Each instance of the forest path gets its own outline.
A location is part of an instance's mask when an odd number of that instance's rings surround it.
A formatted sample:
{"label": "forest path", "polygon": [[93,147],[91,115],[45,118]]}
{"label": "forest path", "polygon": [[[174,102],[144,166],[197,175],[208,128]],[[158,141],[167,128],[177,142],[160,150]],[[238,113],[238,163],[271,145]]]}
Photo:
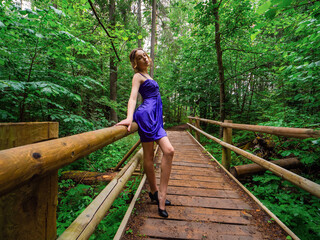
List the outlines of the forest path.
{"label": "forest path", "polygon": [[[131,215],[127,229],[129,233],[124,236],[123,239],[229,239],[286,239],[286,234],[278,224],[271,220],[269,215],[264,210],[230,177],[226,173],[206,152],[186,131],[167,131],[170,140],[175,149],[171,175],[169,183],[167,198],[172,202],[172,206],[166,206],[170,218],[165,219],[158,216],[157,205],[152,204],[148,196],[148,190],[141,193],[140,199],[136,205],[136,209],[135,213]],[[156,165],[156,173],[158,184],[160,179],[160,164],[162,152],[158,151],[155,159]],[[150,188],[145,186],[145,190]]]}

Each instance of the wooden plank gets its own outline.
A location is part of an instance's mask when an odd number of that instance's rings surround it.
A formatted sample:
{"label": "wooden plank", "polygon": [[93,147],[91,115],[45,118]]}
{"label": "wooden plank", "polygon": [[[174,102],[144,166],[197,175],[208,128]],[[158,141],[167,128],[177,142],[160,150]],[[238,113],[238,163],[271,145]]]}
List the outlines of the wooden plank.
{"label": "wooden plank", "polygon": [[221,189],[223,190],[215,189],[206,189],[198,188],[182,187],[170,186],[168,189],[167,193],[171,195],[178,195],[193,196],[206,197],[225,198],[241,198],[239,194],[236,191],[232,190],[227,190]]}
{"label": "wooden plank", "polygon": [[173,205],[182,206],[202,207],[220,209],[227,209],[246,210],[250,210],[252,209],[250,205],[249,205],[241,199],[237,199],[217,198],[202,197],[192,196],[185,196],[173,195],[167,194],[167,198],[170,199]]}
{"label": "wooden plank", "polygon": [[58,134],[59,122],[27,122],[25,123],[0,123],[0,150],[21,146],[28,144],[34,143],[50,139],[58,138]]}
{"label": "wooden plank", "polygon": [[[48,239],[46,240],[56,239],[56,212],[58,188],[58,171],[54,170],[45,176],[36,176],[24,184],[16,188],[12,191],[0,197],[0,239],[12,240],[21,239],[29,240],[34,239]],[[0,133],[1,149],[9,148],[54,138],[58,138],[58,123],[40,122],[42,123],[12,123],[0,124]]]}
{"label": "wooden plank", "polygon": [[181,162],[177,162],[175,161],[171,164],[174,166],[186,166],[190,167],[194,168],[192,167],[203,168],[214,168],[213,166],[208,164],[209,163],[197,163]]}
{"label": "wooden plank", "polygon": [[208,169],[202,168],[191,167],[183,166],[177,166],[173,165],[172,168],[172,172],[175,172],[181,174],[188,174],[193,175],[193,174],[197,175],[210,176],[222,177],[224,176],[222,173]]}
{"label": "wooden plank", "polygon": [[0,233],[0,239],[12,240],[21,239],[27,240],[38,239],[56,239],[56,211],[58,187],[58,172],[57,171],[47,176],[34,179],[26,184],[16,189],[10,193],[0,197],[0,220],[1,224]]}
{"label": "wooden plank", "polygon": [[159,219],[147,218],[142,226],[141,225],[140,234],[148,236],[164,238],[177,239],[217,239],[217,236],[224,235],[254,237],[262,239],[264,237],[251,226],[235,225],[229,224],[224,224],[205,222],[179,221],[166,219],[168,220]]}
{"label": "wooden plank", "polygon": [[[169,214],[169,219],[191,221],[204,221],[222,223],[228,223],[232,224],[245,225],[250,223],[249,219],[251,215],[247,214],[242,214],[240,210],[229,210],[213,209],[197,207],[173,206],[167,206],[166,208]],[[142,213],[142,216],[153,218],[161,218],[157,212],[157,205],[153,205],[149,204],[146,208],[146,211]]]}
{"label": "wooden plank", "polygon": [[174,171],[175,172],[172,172],[170,176],[170,180],[193,180],[197,181],[212,182],[224,182],[224,181],[221,177],[209,176],[202,176],[182,174],[179,174]]}
{"label": "wooden plank", "polygon": [[[189,181],[179,180],[170,179],[169,182],[168,186],[177,186],[192,187],[197,188],[216,189],[232,189],[229,183],[225,182],[205,182],[190,180]],[[160,181],[158,177],[157,182],[157,184],[160,184]]]}

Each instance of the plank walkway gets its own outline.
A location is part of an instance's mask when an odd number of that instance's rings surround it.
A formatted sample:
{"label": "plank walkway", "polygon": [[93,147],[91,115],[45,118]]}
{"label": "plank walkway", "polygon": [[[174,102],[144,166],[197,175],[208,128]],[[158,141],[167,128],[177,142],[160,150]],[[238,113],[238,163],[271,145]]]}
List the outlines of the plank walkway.
{"label": "plank walkway", "polygon": [[[131,215],[127,229],[127,233],[122,239],[217,239],[221,240],[250,239],[286,239],[287,233],[267,215],[256,202],[252,200],[246,192],[242,190],[236,182],[232,180],[216,162],[211,160],[211,158],[187,132],[177,131],[168,131],[168,136],[175,149],[171,177],[169,183],[167,199],[171,201],[173,205],[166,207],[170,218],[164,219],[158,216],[157,205],[151,204],[147,194],[149,190],[148,185],[136,205],[136,209],[135,213]],[[160,162],[162,153],[159,150],[156,157],[157,179],[159,184],[160,170]]]}

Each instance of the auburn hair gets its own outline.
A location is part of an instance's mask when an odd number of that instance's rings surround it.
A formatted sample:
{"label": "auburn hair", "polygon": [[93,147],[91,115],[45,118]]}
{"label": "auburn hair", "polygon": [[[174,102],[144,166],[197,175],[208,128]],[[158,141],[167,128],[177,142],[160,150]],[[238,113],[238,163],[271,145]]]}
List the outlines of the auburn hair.
{"label": "auburn hair", "polygon": [[139,50],[142,50],[147,56],[150,63],[149,67],[153,62],[152,61],[152,60],[146,52],[141,48],[135,48],[137,49],[133,49],[129,55],[130,62],[135,72],[139,72],[139,70],[137,67],[136,52]]}

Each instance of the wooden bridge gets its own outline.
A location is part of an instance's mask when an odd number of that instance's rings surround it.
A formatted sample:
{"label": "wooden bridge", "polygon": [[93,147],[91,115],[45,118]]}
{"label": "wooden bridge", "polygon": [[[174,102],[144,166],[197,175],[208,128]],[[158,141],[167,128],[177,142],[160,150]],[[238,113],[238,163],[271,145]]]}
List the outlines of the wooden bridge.
{"label": "wooden bridge", "polygon": [[[223,166],[202,147],[196,139],[187,131],[168,131],[168,136],[175,149],[175,153],[167,198],[172,202],[172,206],[166,206],[170,218],[164,219],[159,217],[157,213],[157,206],[150,203],[146,191],[140,191],[148,188],[145,183],[146,177],[144,176],[114,239],[260,239],[285,239],[289,236],[293,239],[300,239],[229,173],[228,168],[230,157],[230,149],[250,159],[315,195],[320,198],[320,186],[287,170],[231,145],[230,132],[231,128],[251,128],[251,131],[257,131],[303,138],[310,137],[319,137],[319,132],[311,129],[298,129],[280,128],[213,122],[224,127],[224,141],[207,134],[200,129],[200,121],[213,121],[197,118],[189,118],[196,121],[194,125],[189,123],[190,129],[196,130],[196,138],[199,139],[199,132],[223,146]],[[118,126],[63,138],[16,147],[30,142],[17,143],[17,138],[6,140],[10,149],[0,151],[0,220],[1,224],[0,233],[0,239],[56,239],[55,215],[57,200],[57,170],[62,167],[98,149],[127,135],[127,129],[123,126]],[[78,217],[58,239],[88,239],[103,218],[142,159],[142,152],[140,149],[106,187]],[[35,134],[34,130],[32,135],[37,137],[34,142],[57,137],[57,126],[45,123],[46,129],[40,131],[46,136],[40,137],[40,133]],[[161,151],[156,151],[157,176],[159,180],[159,161],[161,157]],[[0,126],[1,135],[10,131],[8,126]],[[137,125],[132,125],[133,132],[137,130]],[[137,210],[132,214],[133,207]],[[135,202],[139,199],[139,204]]]}

